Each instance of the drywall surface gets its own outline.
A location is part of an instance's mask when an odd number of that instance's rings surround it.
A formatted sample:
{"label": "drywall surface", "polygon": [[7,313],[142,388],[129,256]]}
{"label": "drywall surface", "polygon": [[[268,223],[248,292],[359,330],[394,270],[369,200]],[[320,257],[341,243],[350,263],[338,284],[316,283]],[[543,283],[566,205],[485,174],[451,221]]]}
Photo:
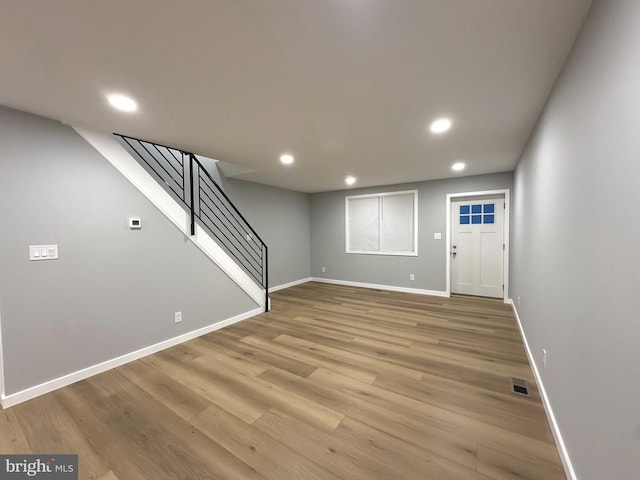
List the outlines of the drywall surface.
{"label": "drywall surface", "polygon": [[[0,239],[0,302],[6,395],[19,391],[254,309],[257,305],[210,261],[203,253],[92,147],[70,128],[53,121],[0,106],[0,218],[3,224]],[[29,245],[58,244],[59,260],[29,262]],[[128,217],[139,217],[142,221],[142,230],[129,230]],[[174,324],[174,312],[183,312],[183,323]]]}
{"label": "drywall surface", "polygon": [[[442,292],[446,290],[446,195],[450,194],[512,188],[512,173],[503,173],[415,183],[311,194],[311,273],[314,277]],[[345,196],[408,190],[418,189],[418,256],[397,256],[350,254],[345,253]],[[441,233],[441,240],[435,240],[433,233]],[[409,279],[412,273],[416,276],[414,282]]]}
{"label": "drywall surface", "polygon": [[[596,0],[516,171],[512,239],[512,295],[578,479],[582,480],[630,480],[640,478],[640,325],[640,261],[638,209],[640,205],[640,38],[640,3],[636,0]],[[547,350],[546,369],[542,361],[542,348]]]}

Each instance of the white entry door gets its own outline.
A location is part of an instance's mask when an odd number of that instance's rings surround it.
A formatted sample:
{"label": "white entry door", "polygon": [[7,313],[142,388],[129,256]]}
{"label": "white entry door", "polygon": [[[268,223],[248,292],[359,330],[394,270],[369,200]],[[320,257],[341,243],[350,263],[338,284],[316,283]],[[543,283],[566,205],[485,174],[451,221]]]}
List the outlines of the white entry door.
{"label": "white entry door", "polygon": [[503,195],[495,196],[456,198],[451,203],[451,293],[502,298],[504,290],[504,223],[505,199]]}

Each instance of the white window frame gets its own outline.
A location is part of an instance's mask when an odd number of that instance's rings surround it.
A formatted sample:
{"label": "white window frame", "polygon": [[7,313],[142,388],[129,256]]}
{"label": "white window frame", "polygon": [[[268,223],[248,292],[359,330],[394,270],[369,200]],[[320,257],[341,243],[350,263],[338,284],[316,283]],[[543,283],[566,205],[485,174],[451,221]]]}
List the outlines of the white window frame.
{"label": "white window frame", "polygon": [[[345,196],[345,253],[350,254],[378,255],[391,256],[418,256],[418,189],[414,190],[398,191],[380,193],[349,196]],[[349,202],[351,199],[374,198],[381,198],[395,196],[407,195],[409,194],[413,195],[413,251],[367,251],[350,249],[349,242],[350,235],[349,226]],[[378,222],[378,232],[380,232],[380,219]]]}

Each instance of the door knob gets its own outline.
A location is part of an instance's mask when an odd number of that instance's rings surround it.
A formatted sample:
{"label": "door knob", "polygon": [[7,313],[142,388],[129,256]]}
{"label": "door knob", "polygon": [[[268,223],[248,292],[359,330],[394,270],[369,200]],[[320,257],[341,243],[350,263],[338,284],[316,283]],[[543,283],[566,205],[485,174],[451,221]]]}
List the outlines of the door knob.
{"label": "door knob", "polygon": [[454,251],[450,252],[452,253],[453,258],[455,258],[457,253]]}

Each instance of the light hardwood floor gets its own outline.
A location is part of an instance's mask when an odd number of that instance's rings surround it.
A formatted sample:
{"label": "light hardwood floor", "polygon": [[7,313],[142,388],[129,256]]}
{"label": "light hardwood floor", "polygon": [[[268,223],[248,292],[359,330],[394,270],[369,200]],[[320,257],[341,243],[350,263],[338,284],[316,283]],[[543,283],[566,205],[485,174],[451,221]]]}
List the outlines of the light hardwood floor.
{"label": "light hardwood floor", "polygon": [[[553,480],[565,477],[510,307],[498,301],[458,297],[449,299],[314,283],[308,283],[272,294],[273,311],[0,412],[0,453],[79,453],[80,478],[106,480],[169,479],[372,480],[379,479],[492,480],[520,479]],[[528,379],[533,391],[530,399],[509,393],[509,376]]]}

